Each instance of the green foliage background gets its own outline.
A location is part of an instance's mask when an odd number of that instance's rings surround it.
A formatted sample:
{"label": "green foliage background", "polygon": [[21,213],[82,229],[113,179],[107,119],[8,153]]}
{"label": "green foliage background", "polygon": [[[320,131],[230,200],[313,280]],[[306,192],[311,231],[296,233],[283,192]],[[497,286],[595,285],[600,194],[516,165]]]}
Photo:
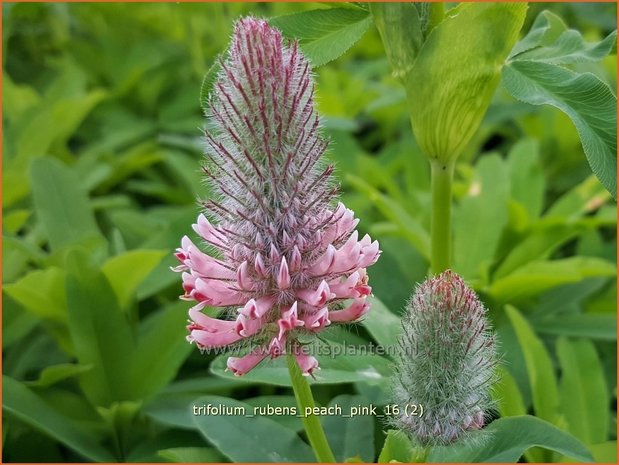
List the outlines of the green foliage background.
{"label": "green foliage background", "polygon": [[[223,371],[226,357],[204,356],[185,342],[188,303],[177,301],[181,288],[172,253],[197,217],[196,198],[209,196],[200,176],[202,118],[199,97],[202,79],[217,54],[226,48],[234,20],[244,14],[271,17],[330,5],[283,4],[3,4],[3,131],[2,190],[3,212],[3,462],[71,461],[312,461],[299,418],[269,417],[251,419],[193,417],[187,406],[204,403],[295,405],[283,365],[276,361],[238,380]],[[526,451],[528,461],[557,461],[566,456],[616,462],[616,204],[592,173],[570,118],[554,109],[518,103],[500,86],[480,128],[460,158],[456,170],[454,218],[454,267],[478,292],[490,310],[505,361],[496,393],[500,421],[510,433],[508,440],[498,432],[493,456],[457,455],[457,460],[501,459],[501,441],[519,441],[522,452],[534,444],[547,446]],[[377,32],[370,22],[367,34],[340,58],[316,69],[318,107],[332,143],[327,156],[335,162],[345,204],[361,219],[360,229],[378,239],[384,254],[369,273],[376,300],[367,319],[347,332],[329,332],[329,344],[392,344],[399,327],[398,315],[415,284],[427,276],[429,252],[429,166],[412,137],[403,87],[391,73]],[[388,404],[389,357],[374,356],[326,359],[314,393],[320,405]],[[374,416],[353,419],[324,418],[324,426],[339,461],[354,457],[375,461],[388,437],[382,457],[408,461],[406,446]],[[616,28],[616,4],[530,4],[523,34],[541,10],[550,9],[591,41],[600,40]],[[576,64],[576,69],[594,73],[616,90],[616,49],[601,62]],[[544,435],[525,437],[540,425],[515,417],[528,413],[555,426]],[[457,452],[435,450],[428,459],[447,462]],[[571,436],[583,443],[586,450],[578,455]]]}

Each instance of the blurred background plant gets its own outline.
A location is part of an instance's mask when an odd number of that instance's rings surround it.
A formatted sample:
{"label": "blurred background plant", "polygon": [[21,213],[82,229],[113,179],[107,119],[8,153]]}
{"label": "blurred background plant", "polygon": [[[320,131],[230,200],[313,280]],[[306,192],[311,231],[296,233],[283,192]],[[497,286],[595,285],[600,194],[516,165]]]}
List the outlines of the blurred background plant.
{"label": "blurred background plant", "polygon": [[[311,461],[313,456],[302,438],[300,419],[288,417],[194,417],[188,407],[207,403],[246,406],[295,405],[284,366],[274,362],[239,380],[224,372],[226,356],[201,355],[185,341],[188,304],[178,301],[179,278],[169,271],[179,237],[189,233],[198,209],[195,199],[209,196],[199,171],[202,154],[199,90],[205,73],[228,42],[234,20],[245,13],[269,18],[305,10],[338,8],[346,21],[330,25],[332,37],[302,37],[303,47],[320,51],[323,42],[358,43],[321,58],[328,64],[316,68],[318,106],[332,144],[328,155],[336,164],[346,205],[361,219],[360,229],[379,239],[383,255],[370,274],[376,301],[366,320],[349,332],[331,331],[326,340],[333,345],[393,344],[399,330],[399,315],[415,284],[424,280],[429,267],[430,167],[411,134],[404,88],[392,74],[378,34],[364,6],[312,4],[3,4],[3,132],[3,462],[123,461],[209,462],[214,461]],[[483,121],[456,164],[453,268],[479,293],[496,328],[504,363],[497,391],[499,424],[511,420],[512,435],[520,435],[521,451],[538,444],[540,423],[521,424],[510,418],[529,413],[553,425],[542,448],[529,449],[525,456],[528,461],[558,461],[567,456],[584,460],[590,452],[597,461],[616,462],[616,203],[592,173],[571,120],[558,110],[519,103],[500,86]],[[313,389],[319,405],[385,405],[389,358],[374,354],[321,360],[322,371]],[[368,416],[355,418],[323,417],[323,425],[338,461],[356,456],[364,461],[411,460],[407,444],[394,432],[385,433],[381,419]],[[530,4],[522,35],[544,8],[552,11],[591,42],[600,41],[616,28],[616,4]],[[575,64],[576,70],[593,72],[616,91],[616,44],[611,54],[597,62]],[[468,460],[500,461],[502,435],[492,449]],[[449,461],[448,452],[436,450],[428,460]]]}

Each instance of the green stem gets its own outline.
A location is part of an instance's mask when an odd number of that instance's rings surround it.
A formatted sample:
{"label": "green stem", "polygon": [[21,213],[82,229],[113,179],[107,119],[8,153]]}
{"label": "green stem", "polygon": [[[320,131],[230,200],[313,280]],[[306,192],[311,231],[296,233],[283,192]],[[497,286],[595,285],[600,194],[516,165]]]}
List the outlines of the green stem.
{"label": "green stem", "polygon": [[431,270],[433,274],[438,274],[450,268],[451,258],[451,216],[452,188],[454,168],[454,162],[443,163],[432,159],[431,166],[432,202],[431,231]]}
{"label": "green stem", "polygon": [[323,429],[318,417],[312,414],[305,416],[306,408],[314,408],[315,404],[309,384],[303,375],[293,355],[289,354],[287,357],[289,374],[290,374],[293,389],[297,403],[300,409],[300,413],[304,415],[302,418],[306,433],[317,460],[321,463],[335,463],[336,461],[328,443]]}

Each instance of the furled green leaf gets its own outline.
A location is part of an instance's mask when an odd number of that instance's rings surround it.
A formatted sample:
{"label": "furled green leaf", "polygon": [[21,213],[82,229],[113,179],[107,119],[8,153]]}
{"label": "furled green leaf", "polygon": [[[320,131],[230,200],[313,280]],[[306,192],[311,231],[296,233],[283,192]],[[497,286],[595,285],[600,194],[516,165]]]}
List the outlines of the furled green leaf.
{"label": "furled green leaf", "polygon": [[120,308],[111,286],[101,271],[92,265],[83,253],[73,252],[67,257],[67,270],[66,287],[70,333],[80,364],[93,366],[93,368],[80,376],[80,384],[91,403],[98,406],[106,406],[115,401],[132,399],[131,371],[131,356],[135,346],[131,329],[126,315]]}
{"label": "furled green leaf", "polygon": [[589,277],[610,277],[616,275],[616,268],[614,264],[602,259],[579,256],[550,261],[536,261],[530,262],[512,272],[508,275],[494,281],[487,291],[500,302],[512,302],[522,300],[539,294],[547,290],[560,285],[570,283],[575,283]]}
{"label": "furled green leaf", "polygon": [[492,262],[499,242],[502,231],[507,222],[507,206],[509,185],[505,163],[496,155],[482,157],[475,168],[475,176],[466,196],[462,198],[454,212],[454,245],[453,268],[466,279],[470,280],[484,275]]}
{"label": "furled green leaf", "polygon": [[472,445],[456,445],[449,447],[437,447],[431,451],[428,462],[498,463],[509,462],[513,463],[518,461],[525,451],[535,446],[558,452],[562,454],[580,461],[589,462],[593,460],[592,455],[579,440],[549,423],[538,418],[529,415],[521,416],[502,418],[491,423],[485,430],[489,435],[490,441],[481,441]]}
{"label": "furled green leaf", "polygon": [[136,290],[144,280],[159,263],[164,256],[169,252],[165,250],[149,250],[139,249],[126,252],[115,256],[107,260],[102,267],[103,272],[113,289],[121,307],[127,307]]}
{"label": "furled green leaf", "polygon": [[436,26],[428,36],[411,70],[405,78],[409,107],[413,129],[418,143],[427,156],[444,161],[456,159],[476,131],[489,105],[500,79],[500,70],[509,52],[516,42],[523,23],[527,7],[525,3],[463,3],[448,12],[444,20]]}
{"label": "furled green leaf", "polygon": [[396,430],[388,430],[383,447],[378,458],[377,463],[383,463],[400,462],[407,463],[411,462],[411,457],[415,454],[415,450],[409,438],[402,431]]}
{"label": "furled green leaf", "polygon": [[379,300],[375,297],[369,297],[371,304],[370,310],[362,320],[362,324],[370,333],[375,340],[384,347],[396,346],[398,336],[402,330],[399,317],[393,313]]}
{"label": "furled green leaf", "polygon": [[548,352],[542,342],[534,333],[526,319],[513,306],[506,306],[505,310],[515,331],[522,351],[524,355],[530,384],[535,412],[539,418],[554,423],[558,420],[559,394],[553,365]]}
{"label": "furled green leaf", "polygon": [[98,236],[99,232],[87,194],[79,186],[79,181],[72,170],[53,158],[46,157],[35,160],[32,167],[33,200],[37,217],[42,224],[52,249],[55,249],[78,242],[87,237]]}
{"label": "furled green leaf", "polygon": [[32,391],[21,383],[7,376],[2,376],[3,390],[3,410],[10,415],[13,415],[34,428],[59,441],[89,460],[101,462],[115,462],[113,455],[99,444],[95,438],[89,435],[81,428],[56,410]]}
{"label": "furled green leaf", "polygon": [[602,366],[594,345],[588,340],[571,340],[561,337],[557,342],[557,354],[562,374],[560,385],[561,410],[566,419],[569,431],[575,436],[587,444],[594,444],[603,442],[608,439],[609,414],[608,405],[610,401]]}
{"label": "furled green leaf", "polygon": [[359,9],[333,8],[326,10],[314,10],[276,17],[269,20],[270,24],[280,29],[285,36],[299,40],[301,49],[314,67],[320,66],[339,57],[360,39],[372,22],[372,18],[369,12]]}
{"label": "furled green leaf", "polygon": [[328,406],[339,406],[342,410],[342,415],[322,416],[321,420],[326,436],[337,461],[342,462],[349,458],[360,457],[363,462],[372,462],[374,458],[374,416],[360,414],[351,418],[352,408],[367,407],[367,402],[362,396],[343,394],[332,399]]}
{"label": "furled green leaf", "polygon": [[200,406],[212,405],[216,407],[235,409],[228,414],[218,415],[194,415],[194,421],[199,430],[209,442],[230,459],[236,462],[314,462],[314,456],[309,446],[293,431],[266,417],[260,416],[245,416],[253,414],[253,408],[246,404],[227,397],[205,396],[195,400],[195,405]]}

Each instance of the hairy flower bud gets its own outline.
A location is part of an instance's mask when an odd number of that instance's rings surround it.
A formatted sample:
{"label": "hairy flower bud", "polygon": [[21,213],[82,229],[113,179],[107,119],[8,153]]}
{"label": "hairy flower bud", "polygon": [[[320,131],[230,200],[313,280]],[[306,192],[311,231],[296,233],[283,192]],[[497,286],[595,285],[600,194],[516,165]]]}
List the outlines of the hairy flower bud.
{"label": "hairy flower bud", "polygon": [[[200,215],[194,229],[209,247],[206,254],[185,236],[176,256],[182,264],[174,269],[183,273],[184,299],[198,302],[190,311],[189,340],[202,349],[238,345],[249,346],[249,355],[228,358],[228,369],[239,375],[246,373],[268,356],[276,357],[285,353],[293,354],[304,373],[309,374],[318,366],[316,360],[302,350],[300,339],[305,340],[333,323],[348,322],[359,318],[370,308],[365,298],[371,293],[365,269],[377,260],[380,252],[377,243],[366,236],[359,240],[353,213],[341,204],[333,205],[338,191],[331,180],[333,167],[320,162],[328,142],[321,136],[313,99],[314,87],[309,63],[299,50],[296,42],[285,44],[280,33],[262,20],[247,17],[236,23],[232,42],[211,93],[206,114],[212,126],[205,134],[207,162],[204,169],[214,194],[205,204],[206,215]],[[213,318],[201,312],[206,306],[225,308],[220,318]]]}
{"label": "hairy flower bud", "polygon": [[403,333],[399,340],[399,352],[392,381],[394,401],[401,405],[420,405],[424,411],[422,416],[406,416],[400,408],[401,414],[393,419],[394,425],[407,433],[414,442],[423,445],[444,445],[466,438],[469,432],[483,428],[485,414],[492,405],[490,389],[496,378],[495,367],[497,360],[494,337],[486,317],[486,310],[475,294],[456,273],[448,270],[418,286],[408,305],[402,321]]}

